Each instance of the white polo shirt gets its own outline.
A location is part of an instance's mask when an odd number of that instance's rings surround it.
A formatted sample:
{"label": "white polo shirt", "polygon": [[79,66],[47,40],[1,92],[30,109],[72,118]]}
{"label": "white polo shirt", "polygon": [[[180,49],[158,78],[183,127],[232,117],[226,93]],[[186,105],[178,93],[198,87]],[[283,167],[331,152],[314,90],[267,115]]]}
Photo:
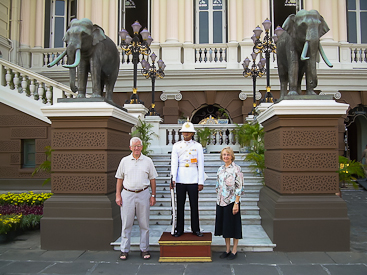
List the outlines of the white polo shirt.
{"label": "white polo shirt", "polygon": [[173,182],[186,184],[197,183],[200,185],[204,185],[204,158],[203,149],[201,144],[197,142],[192,140],[188,141],[181,140],[173,145],[171,156],[171,174],[173,177]]}
{"label": "white polo shirt", "polygon": [[123,185],[126,189],[133,190],[140,190],[150,185],[150,180],[156,178],[158,175],[155,168],[152,160],[148,157],[141,154],[139,158],[137,159],[134,158],[132,153],[121,160],[116,173],[115,177],[119,179],[123,179]]}

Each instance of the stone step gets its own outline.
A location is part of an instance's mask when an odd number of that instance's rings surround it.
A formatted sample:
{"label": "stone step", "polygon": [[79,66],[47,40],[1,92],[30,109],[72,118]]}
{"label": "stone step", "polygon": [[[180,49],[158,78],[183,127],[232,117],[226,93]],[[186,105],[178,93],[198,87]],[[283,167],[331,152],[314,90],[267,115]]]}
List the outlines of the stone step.
{"label": "stone step", "polygon": [[[216,198],[216,195],[217,196],[214,188],[212,189],[205,190],[207,189],[205,189],[199,193],[199,201],[202,197],[203,198],[211,197]],[[256,189],[252,190],[251,189],[249,190],[245,190],[245,195],[243,196],[250,197],[257,197],[258,199],[259,195],[260,189]],[[158,202],[160,198],[170,198],[171,194],[169,190],[163,191],[164,190],[160,191],[157,190],[157,200]]]}
{"label": "stone step", "polygon": [[[154,206],[150,208],[150,215],[153,216],[158,216],[163,215],[163,216],[167,215],[171,215],[171,207],[155,206]],[[251,206],[241,205],[241,214],[246,215],[259,215],[259,208],[256,206]],[[215,216],[216,208],[215,204],[212,205],[214,206],[207,205],[203,206],[199,206],[200,215],[210,215]],[[190,214],[190,210],[189,206],[185,206],[185,216]]]}
{"label": "stone step", "polygon": [[[243,225],[242,228],[243,239],[240,239],[238,245],[238,251],[243,252],[272,252],[276,245],[272,243],[267,235],[261,225]],[[171,225],[150,225],[150,241],[150,251],[160,251],[160,247],[158,242],[163,232],[171,232]],[[225,243],[223,237],[219,236],[214,236],[214,224],[210,225],[201,225],[201,231],[206,232],[212,232],[213,234],[211,250],[217,252],[221,252],[225,250]],[[131,251],[139,251],[140,233],[138,225],[134,225],[131,234]],[[121,241],[119,237],[116,241],[111,243],[114,249],[119,251]],[[190,228],[185,228],[185,231],[190,232]]]}
{"label": "stone step", "polygon": [[[245,193],[246,191],[247,190],[260,190],[263,186],[261,182],[245,182],[244,185]],[[169,183],[160,181],[156,181],[156,186],[158,192],[158,190],[165,191],[169,190]],[[216,183],[217,182],[205,182],[204,189],[205,191],[211,189],[215,189]],[[167,190],[162,190],[165,188]]]}
{"label": "stone step", "polygon": [[[200,198],[199,201],[199,209],[202,207],[208,206],[212,206],[214,207],[216,203],[216,197],[211,197],[207,198]],[[241,206],[257,206],[258,198],[241,197]],[[171,207],[171,201],[170,197],[164,197],[166,198],[161,198],[157,199],[156,205],[153,207]],[[187,205],[189,202],[188,198],[186,201]]]}
{"label": "stone step", "polygon": [[[171,220],[172,216],[170,215],[151,215],[150,218],[150,224],[153,225],[167,225],[171,224]],[[241,215],[242,223],[247,225],[251,224],[252,225],[257,224],[255,225],[261,224],[261,217],[258,215],[253,215],[243,214],[245,215]],[[200,222],[200,224],[204,225],[208,225],[216,223],[215,222],[215,215],[204,215],[200,212],[199,216]],[[185,215],[185,224],[190,224],[190,215],[188,214],[189,215]],[[136,220],[135,218],[134,223],[134,224],[138,224],[137,218]]]}

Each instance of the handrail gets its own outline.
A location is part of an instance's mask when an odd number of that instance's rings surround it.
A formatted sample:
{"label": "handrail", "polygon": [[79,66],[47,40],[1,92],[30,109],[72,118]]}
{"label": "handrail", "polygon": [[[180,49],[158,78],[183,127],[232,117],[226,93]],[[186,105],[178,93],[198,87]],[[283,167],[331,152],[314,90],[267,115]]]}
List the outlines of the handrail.
{"label": "handrail", "polygon": [[61,83],[46,77],[42,75],[29,70],[10,62],[0,58],[0,64],[6,67],[6,68],[10,68],[13,70],[15,70],[20,73],[26,75],[30,78],[33,78],[38,80],[39,81],[49,85],[57,88],[63,91],[67,94],[72,94],[73,96],[77,96],[77,94],[71,91],[70,87]]}

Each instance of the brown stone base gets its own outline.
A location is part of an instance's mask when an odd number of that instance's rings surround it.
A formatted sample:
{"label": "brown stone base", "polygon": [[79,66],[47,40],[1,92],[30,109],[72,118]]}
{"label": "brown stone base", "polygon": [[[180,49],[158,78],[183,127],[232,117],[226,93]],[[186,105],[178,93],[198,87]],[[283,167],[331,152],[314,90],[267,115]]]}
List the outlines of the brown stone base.
{"label": "brown stone base", "polygon": [[108,195],[60,195],[56,194],[46,201],[44,207],[44,214],[41,220],[41,248],[47,250],[109,250],[113,249],[110,243],[119,237],[121,230],[121,223],[119,207],[115,204],[115,192]]}
{"label": "brown stone base", "polygon": [[160,247],[160,255],[159,262],[211,262],[211,251],[212,233],[203,233],[204,237],[198,237],[190,233],[185,233],[179,237],[174,237],[168,232],[163,232],[163,233],[159,241]]}
{"label": "brown stone base", "polygon": [[335,195],[282,195],[274,191],[267,187],[263,187],[260,193],[259,207],[262,220],[262,226],[272,241],[277,247],[273,250],[280,251],[350,251],[350,222],[347,213],[347,207],[345,202],[339,197]]}

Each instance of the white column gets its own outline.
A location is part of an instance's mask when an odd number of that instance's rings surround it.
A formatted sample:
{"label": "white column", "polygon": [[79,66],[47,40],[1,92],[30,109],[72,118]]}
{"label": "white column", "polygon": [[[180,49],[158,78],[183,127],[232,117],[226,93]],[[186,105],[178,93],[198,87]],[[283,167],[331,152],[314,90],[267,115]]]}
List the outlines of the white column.
{"label": "white column", "polygon": [[229,42],[233,42],[237,41],[236,35],[237,31],[236,24],[236,14],[237,10],[236,0],[229,0],[228,4],[229,6],[229,16],[228,14],[229,20],[229,27],[228,25],[229,31]]}
{"label": "white column", "polygon": [[108,20],[109,28],[108,35],[117,45],[118,41],[117,39],[118,35],[118,15],[117,17],[118,11],[118,5],[117,0],[110,0],[109,11],[109,22]]}
{"label": "white column", "polygon": [[184,6],[185,12],[185,29],[184,34],[185,32],[184,41],[186,43],[193,43],[193,1],[191,0],[185,0],[185,8]]}
{"label": "white column", "polygon": [[239,68],[239,65],[237,61],[238,50],[237,49],[238,45],[237,38],[237,25],[236,27],[237,19],[237,5],[236,0],[229,0],[228,5],[229,5],[228,10],[229,8],[229,24],[228,28],[229,32],[228,53],[227,58],[227,69],[235,69]]}
{"label": "white column", "polygon": [[101,26],[102,26],[103,22],[102,23],[103,7],[103,2],[98,0],[92,0],[90,4],[91,8],[91,16],[90,18],[93,23],[98,25]]}
{"label": "white column", "polygon": [[194,39],[193,32],[193,1],[191,0],[184,0],[184,11],[185,15],[184,22],[184,41],[183,45],[184,57],[184,61],[183,68],[186,69],[193,69],[195,64],[194,62],[195,58],[195,51],[193,45],[193,37]]}
{"label": "white column", "polygon": [[18,54],[20,38],[20,32],[21,16],[20,18],[21,10],[21,4],[20,0],[13,0],[11,3],[11,14],[12,22],[10,25],[10,38],[13,42],[13,49],[10,54],[10,61],[16,64],[18,64]]}
{"label": "white column", "polygon": [[253,0],[243,0],[243,13],[242,11],[243,17],[243,41],[251,41],[252,44],[251,36],[253,35],[253,30],[256,26],[255,12],[255,4]]}
{"label": "white column", "polygon": [[342,42],[347,42],[347,23],[346,12],[347,8],[346,5],[346,1],[342,0],[338,0],[338,25],[339,41]]}
{"label": "white column", "polygon": [[353,65],[350,61],[350,47],[348,42],[347,41],[347,24],[346,9],[347,11],[346,1],[342,0],[338,0],[338,38],[340,45],[340,50],[339,57],[341,65],[343,69],[352,69]]}
{"label": "white column", "polygon": [[160,41],[160,1],[158,0],[153,0],[152,3],[152,17],[151,15],[152,20],[151,35],[153,38],[153,43],[159,43]]}
{"label": "white column", "polygon": [[43,46],[43,37],[44,31],[43,27],[44,15],[44,9],[43,0],[37,0],[36,7],[36,32],[35,45],[33,45],[37,48],[42,48]]}
{"label": "white column", "polygon": [[163,0],[166,4],[166,8],[165,13],[160,13],[165,15],[166,21],[162,20],[161,22],[165,28],[166,32],[166,37],[165,42],[162,43],[164,37],[161,37],[162,58],[169,69],[182,69],[181,56],[181,48],[182,44],[179,41],[178,30],[179,32],[179,0],[169,0],[165,1]]}
{"label": "white column", "polygon": [[242,32],[243,30],[242,41],[240,42],[241,50],[241,55],[240,59],[243,60],[247,57],[249,57],[252,52],[253,46],[253,42],[251,38],[253,34],[253,30],[256,26],[255,5],[255,1],[251,0],[243,0],[242,7],[242,19],[243,23],[241,24],[243,25]]}
{"label": "white column", "polygon": [[326,34],[321,37],[321,40],[333,40],[333,14],[332,12],[333,0],[322,0],[320,4],[320,13],[323,17],[330,29]]}
{"label": "white column", "polygon": [[166,42],[178,42],[178,17],[179,19],[178,10],[178,0],[168,0],[167,3],[167,23],[166,27],[167,27],[166,31],[167,35]]}
{"label": "white column", "polygon": [[[270,21],[270,6],[269,8],[270,1],[266,0],[262,0],[261,3],[261,11],[262,19],[261,24],[264,20],[269,19]],[[264,26],[260,25],[261,28],[264,28],[262,27]]]}

